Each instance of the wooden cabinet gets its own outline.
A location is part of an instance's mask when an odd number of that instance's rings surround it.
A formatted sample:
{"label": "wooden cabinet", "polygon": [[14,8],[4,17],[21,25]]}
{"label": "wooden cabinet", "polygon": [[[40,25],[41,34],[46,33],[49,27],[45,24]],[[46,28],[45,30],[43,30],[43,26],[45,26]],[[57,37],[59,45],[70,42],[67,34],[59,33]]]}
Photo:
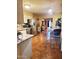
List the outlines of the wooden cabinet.
{"label": "wooden cabinet", "polygon": [[17,0],[17,23],[19,24],[23,24],[24,23],[23,10],[23,0]]}
{"label": "wooden cabinet", "polygon": [[17,59],[30,59],[32,55],[32,39],[28,39],[22,42],[17,45]]}

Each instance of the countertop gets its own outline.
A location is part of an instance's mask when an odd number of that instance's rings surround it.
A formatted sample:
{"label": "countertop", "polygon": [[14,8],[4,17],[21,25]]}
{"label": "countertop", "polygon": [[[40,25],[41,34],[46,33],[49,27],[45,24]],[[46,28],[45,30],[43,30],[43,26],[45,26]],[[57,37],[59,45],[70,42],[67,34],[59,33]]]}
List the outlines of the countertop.
{"label": "countertop", "polygon": [[23,38],[22,39],[17,41],[17,45],[18,44],[24,41],[33,37],[35,35],[30,34],[26,34],[26,31],[24,29],[23,31],[19,31],[23,34]]}

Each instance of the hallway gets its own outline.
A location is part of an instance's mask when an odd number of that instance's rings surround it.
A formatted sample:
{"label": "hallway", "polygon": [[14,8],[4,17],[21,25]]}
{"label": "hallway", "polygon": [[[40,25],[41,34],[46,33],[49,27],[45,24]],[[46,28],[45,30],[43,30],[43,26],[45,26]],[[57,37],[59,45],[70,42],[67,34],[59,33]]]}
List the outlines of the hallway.
{"label": "hallway", "polygon": [[52,49],[50,46],[50,39],[53,37],[47,37],[51,35],[48,35],[47,29],[46,31],[41,33],[36,36],[35,35],[32,39],[32,59],[62,59],[62,55],[60,50],[58,46],[58,42],[56,40]]}

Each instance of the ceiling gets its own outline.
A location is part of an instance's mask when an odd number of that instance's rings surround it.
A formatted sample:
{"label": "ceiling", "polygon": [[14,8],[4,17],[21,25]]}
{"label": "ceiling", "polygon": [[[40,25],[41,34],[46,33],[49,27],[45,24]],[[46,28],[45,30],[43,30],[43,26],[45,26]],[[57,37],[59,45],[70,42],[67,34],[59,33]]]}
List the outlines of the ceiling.
{"label": "ceiling", "polygon": [[62,11],[62,0],[23,0],[23,6],[27,5],[28,4],[32,7],[30,9],[26,9],[24,6],[24,10],[27,11],[31,12],[35,14],[48,14],[48,10],[51,9],[52,9],[52,14],[61,13]]}

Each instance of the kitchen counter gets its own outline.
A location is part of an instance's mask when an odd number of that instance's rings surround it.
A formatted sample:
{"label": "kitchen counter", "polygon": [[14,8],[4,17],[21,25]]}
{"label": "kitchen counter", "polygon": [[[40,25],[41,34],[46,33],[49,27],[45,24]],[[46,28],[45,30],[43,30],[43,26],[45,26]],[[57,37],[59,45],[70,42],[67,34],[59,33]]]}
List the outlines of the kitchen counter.
{"label": "kitchen counter", "polygon": [[30,59],[32,56],[32,37],[35,35],[28,34],[27,35],[25,30],[21,30],[23,31],[19,31],[21,32],[23,36],[22,40],[18,40],[17,45],[18,43],[17,48],[17,59]]}
{"label": "kitchen counter", "polygon": [[33,35],[27,34],[25,36],[24,35],[22,40],[18,40],[17,44],[18,44],[24,41],[33,37]]}
{"label": "kitchen counter", "polygon": [[26,34],[26,31],[24,29],[23,31],[19,31],[22,33],[23,37],[22,39],[17,41],[17,45],[18,44],[22,42],[33,37],[35,35],[30,34]]}

